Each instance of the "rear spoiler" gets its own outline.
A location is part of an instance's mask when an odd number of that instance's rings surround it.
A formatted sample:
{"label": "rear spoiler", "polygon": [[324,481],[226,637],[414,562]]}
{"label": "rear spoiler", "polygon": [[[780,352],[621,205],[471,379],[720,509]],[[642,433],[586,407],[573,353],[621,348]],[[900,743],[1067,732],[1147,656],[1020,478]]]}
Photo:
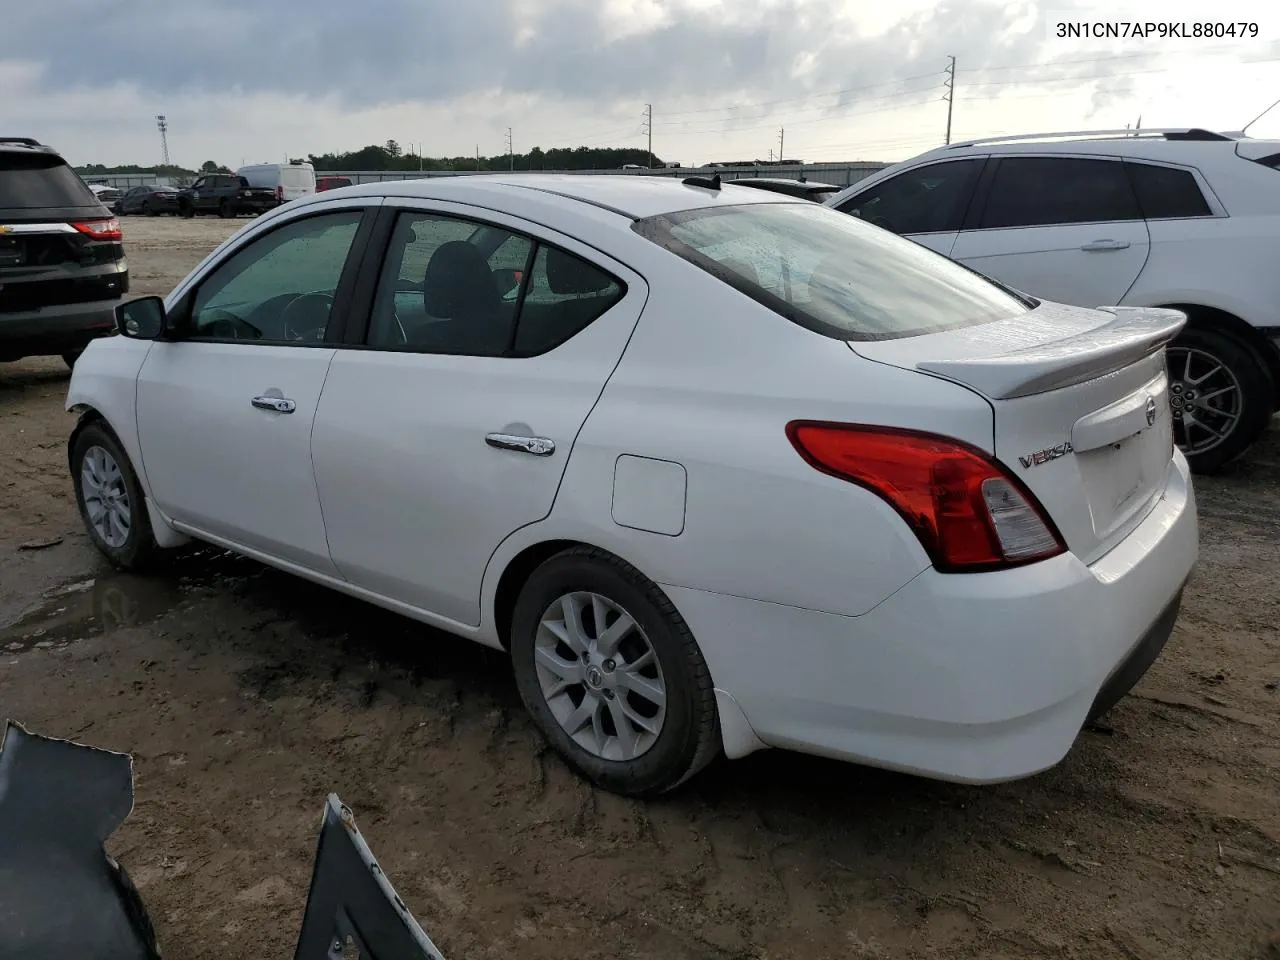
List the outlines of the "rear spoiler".
{"label": "rear spoiler", "polygon": [[1187,321],[1186,314],[1177,310],[1158,308],[1104,307],[1097,309],[1113,318],[1100,326],[1046,343],[964,358],[917,362],[916,369],[972,386],[990,398],[1003,400],[1047,392],[1111,374],[1161,350],[1180,333]]}

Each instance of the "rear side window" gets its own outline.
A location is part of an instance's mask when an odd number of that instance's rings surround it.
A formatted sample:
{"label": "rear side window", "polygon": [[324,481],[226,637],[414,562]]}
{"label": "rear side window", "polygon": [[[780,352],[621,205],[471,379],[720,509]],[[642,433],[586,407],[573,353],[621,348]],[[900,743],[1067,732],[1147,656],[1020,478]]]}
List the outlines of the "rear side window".
{"label": "rear side window", "polygon": [[1156,165],[1126,161],[1126,166],[1141,210],[1147,219],[1189,218],[1211,216],[1212,212],[1193,174],[1189,171]]}
{"label": "rear side window", "polygon": [[95,206],[99,201],[69,165],[59,158],[48,155],[34,155],[0,152],[0,209],[30,209]]}
{"label": "rear side window", "polygon": [[516,356],[531,356],[545,352],[566,341],[585,328],[620,300],[624,292],[622,285],[610,275],[582,259],[557,248],[539,245],[518,319],[514,350]]}
{"label": "rear side window", "polygon": [[633,229],[716,276],[775,311],[821,334],[844,340],[883,340],[962,328],[1024,314],[1031,305],[974,272],[914,242],[870,226],[827,207],[800,201],[793,203],[768,203],[698,209],[639,221]]}
{"label": "rear side window", "polygon": [[903,172],[844,201],[837,209],[899,234],[916,234],[959,231],[979,171],[983,162],[980,158],[935,163]]}
{"label": "rear side window", "polygon": [[1123,164],[1114,160],[1034,157],[1007,157],[1000,160],[981,221],[980,228],[1005,228],[1139,220],[1143,217]]}

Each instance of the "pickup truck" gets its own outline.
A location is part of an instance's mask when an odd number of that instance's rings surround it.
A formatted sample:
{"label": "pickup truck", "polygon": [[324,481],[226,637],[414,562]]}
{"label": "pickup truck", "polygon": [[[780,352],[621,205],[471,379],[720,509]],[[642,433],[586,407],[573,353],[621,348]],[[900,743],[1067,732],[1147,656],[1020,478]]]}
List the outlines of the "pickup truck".
{"label": "pickup truck", "polygon": [[190,218],[200,214],[210,214],[215,213],[224,218],[232,218],[242,214],[261,214],[279,205],[275,192],[268,188],[251,188],[245,178],[232,174],[209,174],[201,177],[178,194],[178,209],[181,216]]}

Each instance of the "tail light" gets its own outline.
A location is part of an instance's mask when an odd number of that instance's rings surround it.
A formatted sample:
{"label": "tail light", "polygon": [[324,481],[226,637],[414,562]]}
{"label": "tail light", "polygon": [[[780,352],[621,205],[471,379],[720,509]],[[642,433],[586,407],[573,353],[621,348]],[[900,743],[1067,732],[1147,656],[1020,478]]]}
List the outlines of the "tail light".
{"label": "tail light", "polygon": [[279,203],[284,203],[284,193],[282,185],[277,185],[275,189],[276,198]]}
{"label": "tail light", "polygon": [[118,241],[122,239],[122,233],[118,219],[113,217],[106,219],[97,219],[71,222],[71,226],[84,235],[94,240],[111,241]]}
{"label": "tail light", "polygon": [[926,433],[889,428],[797,421],[787,425],[787,435],[799,454],[817,470],[866,488],[888,502],[913,530],[939,572],[971,572],[1012,567],[1063,554],[1067,547],[1031,492],[987,454],[958,441]]}

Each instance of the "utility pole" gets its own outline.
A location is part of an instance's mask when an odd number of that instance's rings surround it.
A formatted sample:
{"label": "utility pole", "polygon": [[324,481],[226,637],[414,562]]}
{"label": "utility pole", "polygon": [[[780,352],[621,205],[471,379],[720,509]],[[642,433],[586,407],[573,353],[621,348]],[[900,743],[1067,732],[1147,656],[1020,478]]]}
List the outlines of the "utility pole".
{"label": "utility pole", "polygon": [[514,172],[514,156],[513,147],[512,128],[508,126],[506,135],[509,158],[509,169]]}
{"label": "utility pole", "polygon": [[779,142],[778,159],[779,163],[785,162],[784,140],[785,134],[785,129],[780,126],[779,137]]}
{"label": "utility pole", "polygon": [[160,133],[162,152],[162,161],[165,166],[170,165],[170,159],[167,141],[167,133],[168,125],[166,115],[156,115],[157,126]]}
{"label": "utility pole", "polygon": [[479,171],[480,169],[480,156],[479,147],[477,143],[475,150],[476,164],[476,170]]}
{"label": "utility pole", "polygon": [[654,159],[652,143],[652,104],[646,104],[642,132],[646,133],[648,138],[648,155],[649,153],[648,165],[651,169],[654,165]]}
{"label": "utility pole", "polygon": [[955,56],[949,56],[949,62],[946,70],[947,78],[944,82],[946,91],[944,98],[948,104],[945,142],[949,145],[951,141],[952,120],[954,99],[956,60]]}

